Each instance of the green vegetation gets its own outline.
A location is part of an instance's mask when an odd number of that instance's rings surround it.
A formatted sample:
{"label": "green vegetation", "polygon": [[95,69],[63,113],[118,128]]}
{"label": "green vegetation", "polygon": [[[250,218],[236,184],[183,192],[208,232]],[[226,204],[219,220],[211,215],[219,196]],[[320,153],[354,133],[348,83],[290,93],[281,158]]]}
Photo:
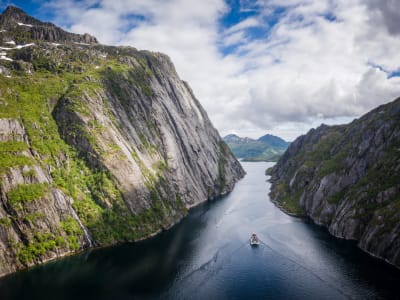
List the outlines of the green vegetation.
{"label": "green vegetation", "polygon": [[67,236],[67,240],[69,248],[74,251],[78,250],[80,247],[79,242],[79,238],[82,236],[83,232],[78,223],[75,219],[70,216],[68,216],[65,220],[61,222],[61,226],[64,231],[66,232]]}
{"label": "green vegetation", "polygon": [[[341,144],[343,138],[342,134],[333,127],[328,130],[314,143],[306,143],[291,160],[297,162],[293,166],[298,165],[296,166],[302,165],[310,169],[317,169],[317,176],[321,178],[329,174],[340,170],[344,168],[343,161],[345,155],[340,147],[338,152],[336,152],[337,146]],[[293,176],[295,169],[289,168],[290,176]]]}
{"label": "green vegetation", "polygon": [[0,174],[6,172],[9,168],[16,167],[33,164],[33,160],[28,157],[22,155],[18,152],[24,151],[28,149],[26,143],[18,141],[11,140],[9,141],[0,141]]}
{"label": "green vegetation", "polygon": [[253,157],[243,158],[242,161],[247,162],[259,162],[264,161],[273,162],[277,162],[282,155],[282,153],[280,154],[269,154],[263,153],[262,155],[255,157]]}
{"label": "green vegetation", "polygon": [[7,217],[1,217],[0,220],[0,227],[7,228],[9,228],[11,225],[11,220]]}
{"label": "green vegetation", "polygon": [[56,237],[49,233],[38,233],[33,236],[33,239],[26,245],[21,243],[17,244],[17,256],[19,260],[23,265],[27,265],[27,264],[37,260],[38,258],[42,257],[48,253],[48,252],[56,250],[56,249],[64,246],[62,238]]}
{"label": "green vegetation", "polygon": [[0,174],[4,173],[6,171],[10,168],[13,168],[27,165],[31,165],[33,164],[33,160],[28,157],[20,155],[15,155],[7,153],[1,153],[0,158]]}
{"label": "green vegetation", "polygon": [[352,187],[349,192],[351,196],[355,196],[359,191],[368,190],[367,195],[371,198],[375,198],[377,194],[399,184],[400,180],[400,172],[397,167],[400,163],[400,141],[397,141],[390,146],[379,161],[374,162],[374,164],[370,167],[365,175],[361,178],[359,182]]}
{"label": "green vegetation", "polygon": [[24,221],[27,221],[31,223],[35,223],[38,219],[41,219],[45,217],[45,214],[42,212],[33,212],[35,213],[26,214],[24,217]]}
{"label": "green vegetation", "polygon": [[275,185],[273,190],[271,191],[270,195],[272,199],[276,199],[278,203],[286,212],[290,214],[294,214],[300,216],[304,216],[306,211],[301,207],[299,201],[302,191],[298,191],[295,193],[291,193],[289,185],[285,183],[280,182]]}
{"label": "green vegetation", "polygon": [[41,199],[49,189],[49,185],[47,184],[43,184],[35,183],[33,184],[24,184],[18,185],[18,186],[7,193],[8,201],[10,205],[15,206],[21,203],[32,201]]}
{"label": "green vegetation", "polygon": [[129,93],[130,88],[135,88],[139,89],[141,93],[148,97],[152,96],[153,94],[152,88],[150,86],[150,78],[153,74],[146,64],[143,60],[138,58],[138,63],[136,67],[130,67],[126,64],[116,63],[115,62],[110,64],[102,71],[102,75],[107,79],[106,84],[109,89],[112,93],[120,102],[123,105],[129,109],[129,104],[132,97]]}
{"label": "green vegetation", "polygon": [[288,147],[288,143],[281,139],[277,137],[271,136],[264,136],[257,140],[249,138],[241,138],[235,135],[229,135],[225,137],[224,136],[224,140],[231,150],[236,157],[240,158],[244,161],[269,161],[274,162],[278,161]]}
{"label": "green vegetation", "polygon": [[389,205],[379,208],[375,213],[375,215],[379,216],[379,220],[378,218],[374,218],[373,221],[375,221],[380,227],[379,231],[375,234],[380,237],[391,232],[391,231],[397,227],[399,221],[399,217],[398,213],[400,210],[400,196],[396,196],[395,199],[393,199]]}
{"label": "green vegetation", "polygon": [[284,210],[291,214],[294,214],[298,216],[304,216],[306,215],[304,209],[300,206],[300,202],[299,202],[301,194],[301,190],[300,192],[298,192],[293,195],[288,195],[279,200],[279,204],[280,203],[284,209]]}
{"label": "green vegetation", "polygon": [[23,151],[28,149],[28,148],[25,142],[16,141],[10,140],[12,141],[0,141],[0,153],[5,152],[18,152]]}
{"label": "green vegetation", "polygon": [[[0,219],[0,227],[9,227],[14,219],[24,224],[23,233],[28,239],[14,245],[20,264],[25,265],[42,260],[51,252],[60,249],[79,250],[83,232],[77,221],[71,217],[64,219],[58,228],[51,228],[52,232],[38,232],[34,225],[45,217],[45,210],[40,210],[41,203],[28,204],[44,197],[51,188],[56,188],[73,198],[73,208],[96,242],[101,245],[140,239],[166,226],[186,213],[186,208],[180,196],[170,190],[165,178],[169,169],[167,160],[161,159],[150,167],[144,165],[137,153],[132,153],[144,176],[151,200],[150,207],[135,214],[127,207],[112,175],[99,164],[93,163],[93,155],[118,155],[119,147],[112,141],[99,145],[99,136],[104,132],[104,125],[99,122],[90,108],[90,101],[102,100],[103,110],[116,127],[120,127],[104,94],[113,96],[130,112],[132,104],[132,93],[139,92],[148,98],[154,94],[149,83],[156,72],[149,63],[158,63],[151,54],[139,52],[133,49],[121,49],[99,46],[100,50],[80,50],[72,45],[62,45],[48,49],[48,43],[34,42],[37,46],[10,51],[9,55],[15,62],[0,61],[11,71],[11,79],[0,75],[0,118],[11,118],[19,121],[26,130],[26,142],[12,140],[0,143],[0,176],[13,168],[35,165],[50,172],[53,180],[51,184],[30,183],[18,186],[7,194],[9,205],[14,209],[12,219],[5,217]],[[159,135],[156,126],[149,121],[140,134],[141,145],[138,150],[156,156],[159,152],[158,146],[148,141],[146,137],[150,134]],[[88,142],[91,151],[79,151],[65,141]],[[25,167],[21,173],[27,182],[36,178],[35,169]],[[15,41],[28,41],[31,37],[25,35],[23,31],[17,31]],[[59,109],[62,113],[61,120],[55,118]],[[99,56],[100,51],[107,51],[107,57]],[[77,116],[78,122],[73,122],[68,118]],[[23,151],[29,151],[31,156],[24,156]],[[132,112],[127,114],[135,122]],[[33,72],[28,75],[27,66]],[[65,124],[60,124],[66,116]]]}

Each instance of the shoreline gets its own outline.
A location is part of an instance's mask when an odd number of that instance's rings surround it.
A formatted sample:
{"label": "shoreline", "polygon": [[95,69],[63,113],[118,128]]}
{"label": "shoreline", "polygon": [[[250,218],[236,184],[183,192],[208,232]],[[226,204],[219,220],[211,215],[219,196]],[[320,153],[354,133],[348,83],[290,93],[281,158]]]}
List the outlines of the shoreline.
{"label": "shoreline", "polygon": [[235,186],[244,176],[235,181],[231,189],[222,192],[219,195],[212,198],[208,198],[202,201],[186,206],[187,211],[182,217],[171,223],[169,227],[164,228],[160,228],[153,232],[147,235],[132,241],[128,241],[118,242],[112,244],[99,246],[93,246],[81,249],[77,251],[71,252],[67,252],[60,254],[56,254],[55,256],[42,260],[38,263],[6,273],[0,275],[0,280],[18,273],[23,272],[27,272],[37,267],[50,263],[57,261],[70,256],[79,255],[84,253],[98,250],[125,244],[132,244],[141,242],[155,237],[164,231],[169,230],[180,223],[183,219],[187,217],[191,210],[198,206],[207,202],[208,201],[214,201],[229,194],[233,190]]}
{"label": "shoreline", "polygon": [[306,215],[300,215],[293,213],[291,213],[286,210],[280,205],[279,205],[277,201],[270,199],[271,203],[272,203],[280,210],[287,215],[298,219],[307,220],[311,221],[314,225],[324,228],[329,234],[331,236],[339,240],[352,241],[356,243],[356,247],[362,251],[364,253],[378,260],[379,262],[384,263],[393,267],[397,270],[400,270],[400,266],[398,266],[388,260],[369,251],[359,246],[359,240],[353,239],[349,239],[335,235],[330,232],[328,227],[322,224],[316,223],[310,216]]}

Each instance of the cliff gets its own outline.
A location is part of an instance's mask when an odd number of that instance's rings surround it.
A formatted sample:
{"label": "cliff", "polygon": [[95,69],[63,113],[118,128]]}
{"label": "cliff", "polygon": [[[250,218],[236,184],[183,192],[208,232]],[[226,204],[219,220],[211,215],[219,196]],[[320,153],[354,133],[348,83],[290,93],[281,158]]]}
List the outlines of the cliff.
{"label": "cliff", "polygon": [[315,223],[327,227],[332,235],[342,238],[356,240],[361,249],[400,268],[400,98],[392,102],[377,108],[360,118],[347,125],[335,126],[321,126],[296,139],[275,166],[267,172],[271,175],[271,198],[276,204],[289,213],[309,216]]}
{"label": "cliff", "polygon": [[50,23],[44,23],[27,15],[18,8],[8,7],[0,17],[0,276],[33,265],[91,247],[138,240],[170,227],[184,217],[190,207],[228,192],[232,189],[236,181],[244,175],[243,169],[222,140],[188,85],[179,78],[170,59],[163,54],[137,50],[131,47],[113,47],[99,44],[94,37],[69,33]]}

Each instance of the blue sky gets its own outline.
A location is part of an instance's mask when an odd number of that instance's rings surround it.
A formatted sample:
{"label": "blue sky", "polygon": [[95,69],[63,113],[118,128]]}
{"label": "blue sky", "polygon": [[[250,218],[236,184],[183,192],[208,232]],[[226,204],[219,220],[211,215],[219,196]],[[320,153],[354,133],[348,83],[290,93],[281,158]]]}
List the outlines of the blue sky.
{"label": "blue sky", "polygon": [[332,124],[346,122],[379,105],[400,96],[400,1],[375,0],[193,0],[53,0],[49,1],[0,1],[1,9],[11,2],[37,18],[55,23],[68,30],[78,33],[92,33],[103,43],[117,45],[130,45],[137,48],[163,52],[171,57],[180,76],[189,83],[221,134],[233,133],[255,137],[268,133],[279,135],[290,140],[321,123]]}
{"label": "blue sky", "polygon": [[0,7],[3,11],[8,5],[13,5],[21,8],[26,12],[31,15],[35,16],[39,16],[38,12],[40,12],[41,2],[39,1],[26,1],[20,0],[22,1],[1,1],[1,7]]}

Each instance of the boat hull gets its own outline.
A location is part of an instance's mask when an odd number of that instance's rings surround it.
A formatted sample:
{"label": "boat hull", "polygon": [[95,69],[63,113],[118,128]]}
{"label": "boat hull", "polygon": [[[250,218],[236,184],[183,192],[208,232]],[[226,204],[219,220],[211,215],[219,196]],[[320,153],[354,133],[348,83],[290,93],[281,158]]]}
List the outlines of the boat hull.
{"label": "boat hull", "polygon": [[250,240],[250,245],[253,246],[258,246],[260,244],[259,241],[254,241]]}

